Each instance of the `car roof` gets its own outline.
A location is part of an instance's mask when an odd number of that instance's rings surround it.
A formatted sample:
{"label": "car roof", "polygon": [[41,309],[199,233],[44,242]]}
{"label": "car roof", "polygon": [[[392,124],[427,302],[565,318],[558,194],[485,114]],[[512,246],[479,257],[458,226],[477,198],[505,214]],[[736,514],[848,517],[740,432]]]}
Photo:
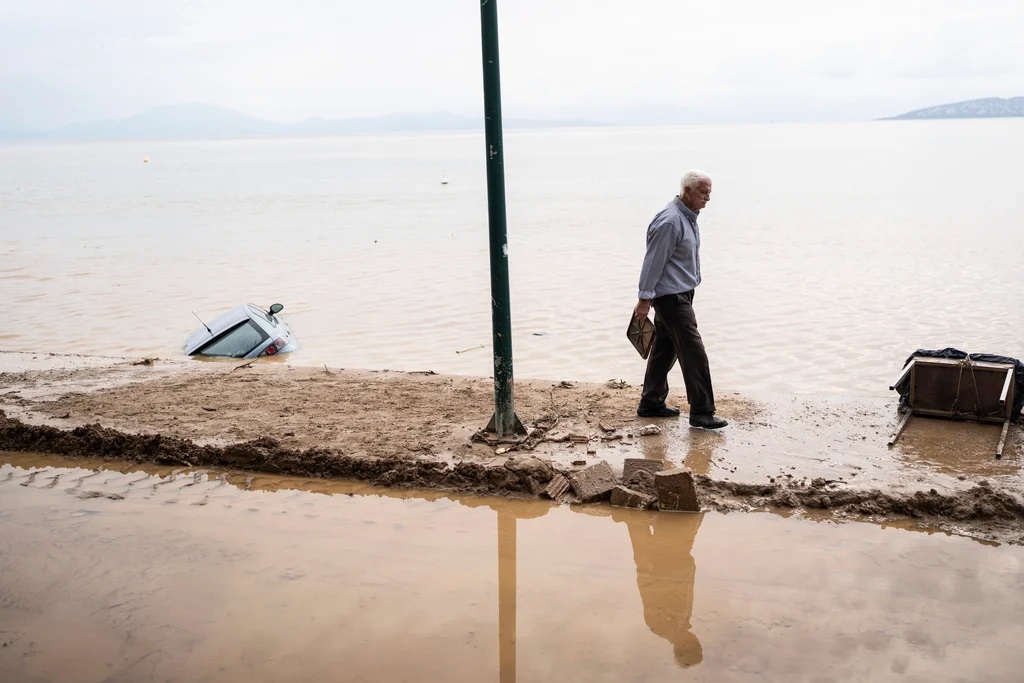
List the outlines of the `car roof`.
{"label": "car roof", "polygon": [[209,332],[204,326],[199,328],[189,336],[185,344],[185,354],[191,354],[209,341],[242,322],[252,319],[249,308],[252,304],[240,304],[218,316],[205,325],[210,328]]}

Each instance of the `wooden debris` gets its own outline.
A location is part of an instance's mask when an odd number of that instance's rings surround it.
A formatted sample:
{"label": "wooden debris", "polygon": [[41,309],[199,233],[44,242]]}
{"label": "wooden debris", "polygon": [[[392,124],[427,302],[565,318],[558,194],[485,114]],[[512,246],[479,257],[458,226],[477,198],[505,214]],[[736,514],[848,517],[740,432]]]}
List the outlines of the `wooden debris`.
{"label": "wooden debris", "polygon": [[556,474],[549,482],[543,493],[546,497],[553,499],[557,499],[568,491],[570,487],[570,482],[563,474]]}
{"label": "wooden debris", "polygon": [[234,367],[232,371],[233,371],[244,368],[251,368],[253,365],[254,361],[250,361],[252,362],[245,363],[241,365]]}
{"label": "wooden debris", "polygon": [[616,428],[607,425],[602,422],[599,422],[598,425],[600,429],[607,433],[612,433],[616,431]]}
{"label": "wooden debris", "polygon": [[570,440],[570,435],[566,433],[556,433],[552,434],[546,434],[542,440],[546,442],[558,443],[562,443],[566,442]]}

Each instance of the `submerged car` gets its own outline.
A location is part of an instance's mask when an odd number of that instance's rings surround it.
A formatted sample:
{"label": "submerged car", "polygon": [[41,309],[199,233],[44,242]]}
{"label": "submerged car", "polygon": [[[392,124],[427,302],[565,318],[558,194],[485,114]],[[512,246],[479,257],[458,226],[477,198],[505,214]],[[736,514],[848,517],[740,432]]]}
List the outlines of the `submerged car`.
{"label": "submerged car", "polygon": [[235,307],[219,316],[190,335],[185,344],[184,351],[190,356],[231,357],[235,358],[252,359],[295,351],[298,345],[289,326],[277,318],[284,305],[275,302],[267,311],[254,304],[243,304]]}

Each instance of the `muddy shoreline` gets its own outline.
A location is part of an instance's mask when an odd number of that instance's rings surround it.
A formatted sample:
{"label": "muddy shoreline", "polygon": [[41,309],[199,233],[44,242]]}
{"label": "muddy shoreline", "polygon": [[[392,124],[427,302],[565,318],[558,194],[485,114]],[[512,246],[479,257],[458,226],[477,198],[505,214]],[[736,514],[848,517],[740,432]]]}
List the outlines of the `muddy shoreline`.
{"label": "muddy shoreline", "polygon": [[[620,382],[597,385],[531,380],[517,383],[517,409],[532,431],[529,438],[501,444],[480,437],[479,426],[486,422],[490,380],[421,373],[399,373],[303,368],[269,364],[241,370],[222,364],[141,363],[127,360],[0,372],[0,450],[38,452],[130,462],[364,481],[376,486],[536,498],[551,478],[606,460],[619,476],[624,458],[642,457],[692,469],[703,508],[721,511],[771,510],[833,519],[902,520],[996,542],[1024,544],[1024,503],[1021,499],[1020,429],[1015,425],[1006,462],[994,463],[984,452],[989,432],[968,426],[928,425],[906,438],[905,452],[888,452],[876,443],[897,415],[891,405],[876,401],[793,399],[773,405],[724,394],[719,411],[734,422],[725,434],[686,429],[677,419],[656,421],[662,434],[643,438],[639,428],[652,421],[635,418],[636,388]],[[947,458],[943,448],[953,433],[955,458]]]}

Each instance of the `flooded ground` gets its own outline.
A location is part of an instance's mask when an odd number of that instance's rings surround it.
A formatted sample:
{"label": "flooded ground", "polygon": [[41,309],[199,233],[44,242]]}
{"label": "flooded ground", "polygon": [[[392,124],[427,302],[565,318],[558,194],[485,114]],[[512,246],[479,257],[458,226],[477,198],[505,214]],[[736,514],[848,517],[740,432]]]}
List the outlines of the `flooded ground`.
{"label": "flooded ground", "polygon": [[1017,645],[1024,634],[1024,548],[860,523],[839,524],[765,514],[668,514],[380,489],[359,485],[268,476],[172,473],[169,469],[103,463],[7,452],[0,467],[0,679],[7,681],[274,681],[363,680],[390,681],[730,681],[775,680],[854,681],[1017,681],[1024,658]]}
{"label": "flooded ground", "polygon": [[[295,476],[357,479],[383,486],[536,497],[556,471],[570,474],[605,460],[620,475],[628,457],[659,461],[665,467],[686,466],[696,475],[701,506],[722,511],[783,508],[886,521],[910,519],[973,537],[1009,543],[1024,543],[1024,503],[1021,499],[1024,430],[1011,426],[1003,459],[994,459],[998,426],[915,418],[894,449],[885,445],[897,421],[896,398],[801,396],[752,398],[729,394],[720,397],[719,410],[732,424],[720,432],[690,429],[684,419],[641,420],[634,415],[639,388],[623,384],[517,381],[517,411],[532,434],[513,443],[490,443],[476,435],[494,410],[492,380],[420,373],[374,372],[303,368],[274,363],[238,368],[236,363],[139,362],[56,356],[40,367],[26,354],[0,353],[0,361],[30,361],[22,372],[0,373],[0,448],[82,456],[101,455],[109,460],[256,471]],[[655,421],[660,433],[644,436],[640,428]]]}

